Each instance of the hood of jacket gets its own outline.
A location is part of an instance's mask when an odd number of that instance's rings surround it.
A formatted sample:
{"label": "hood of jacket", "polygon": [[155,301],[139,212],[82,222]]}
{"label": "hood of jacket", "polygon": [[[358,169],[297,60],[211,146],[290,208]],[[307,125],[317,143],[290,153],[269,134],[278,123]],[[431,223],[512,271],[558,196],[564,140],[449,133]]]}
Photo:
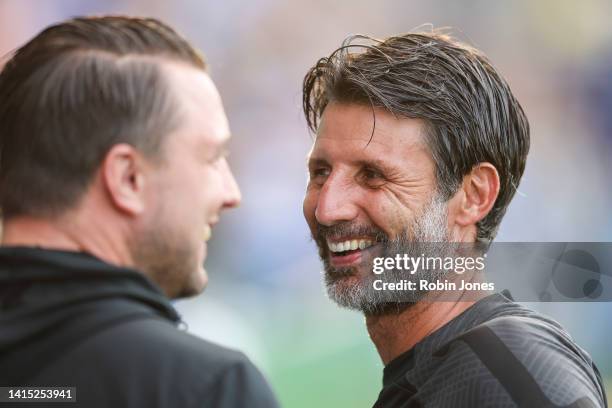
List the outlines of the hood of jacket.
{"label": "hood of jacket", "polygon": [[87,253],[52,250],[30,247],[0,247],[0,358],[15,349],[21,349],[27,345],[44,339],[46,335],[72,320],[82,318],[84,313],[94,305],[102,305],[114,300],[121,300],[121,306],[118,313],[130,313],[135,309],[148,311],[176,324],[181,319],[168,299],[157,286],[142,274],[134,270],[111,265]]}

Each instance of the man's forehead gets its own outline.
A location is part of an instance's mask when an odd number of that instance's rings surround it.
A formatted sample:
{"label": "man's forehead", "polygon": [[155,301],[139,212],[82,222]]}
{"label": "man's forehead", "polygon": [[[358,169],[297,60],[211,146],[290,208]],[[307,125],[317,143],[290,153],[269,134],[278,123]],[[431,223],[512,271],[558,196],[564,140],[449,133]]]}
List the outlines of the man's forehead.
{"label": "man's forehead", "polygon": [[364,141],[366,145],[375,144],[380,144],[384,146],[396,146],[400,144],[408,145],[422,143],[425,127],[424,121],[420,119],[398,117],[384,109],[355,104],[347,104],[332,102],[327,106],[322,115],[320,125],[317,131],[315,142],[320,139],[331,138],[346,141]]}
{"label": "man's forehead", "polygon": [[212,80],[205,71],[185,64],[167,63],[166,68],[169,82],[177,102],[181,118],[181,127],[190,133],[204,136],[208,142],[216,145],[225,143],[230,137],[229,125],[225,114],[220,96]]}
{"label": "man's forehead", "polygon": [[400,153],[407,154],[427,149],[424,134],[424,122],[417,119],[397,118],[385,110],[359,105],[350,105],[334,103],[329,105],[324,112],[310,155],[314,159],[323,159],[330,154],[350,157],[356,160],[365,157],[372,159],[384,159],[388,156],[396,156]]}
{"label": "man's forehead", "polygon": [[171,86],[174,90],[183,92],[187,96],[199,99],[203,98],[207,99],[210,98],[217,99],[219,95],[213,82],[208,73],[200,68],[192,66],[184,62],[171,60],[161,61],[161,66]]}

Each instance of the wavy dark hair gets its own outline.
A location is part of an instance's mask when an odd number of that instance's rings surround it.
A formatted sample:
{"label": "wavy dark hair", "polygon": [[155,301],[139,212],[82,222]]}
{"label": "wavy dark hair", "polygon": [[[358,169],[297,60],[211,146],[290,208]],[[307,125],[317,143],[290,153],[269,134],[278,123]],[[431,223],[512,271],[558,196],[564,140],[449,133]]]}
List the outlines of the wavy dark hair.
{"label": "wavy dark hair", "polygon": [[364,36],[351,36],[329,56],[320,59],[307,73],[303,82],[303,108],[309,128],[315,133],[324,110],[330,102],[363,104],[384,109],[399,117],[422,119],[426,125],[427,142],[436,165],[437,189],[444,199],[450,198],[458,189],[464,176],[480,163],[488,162],[495,166],[500,176],[500,191],[492,210],[477,225],[479,241],[491,241],[495,236],[499,225],[523,174],[530,142],[529,123],[523,110],[504,79],[481,52],[440,32],[410,33],[377,40]]}

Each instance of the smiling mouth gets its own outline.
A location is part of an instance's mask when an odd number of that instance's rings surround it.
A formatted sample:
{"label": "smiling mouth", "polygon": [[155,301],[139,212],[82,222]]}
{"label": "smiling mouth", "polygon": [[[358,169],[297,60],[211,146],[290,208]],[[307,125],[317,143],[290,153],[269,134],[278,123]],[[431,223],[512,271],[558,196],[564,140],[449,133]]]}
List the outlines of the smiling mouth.
{"label": "smiling mouth", "polygon": [[352,266],[361,262],[362,252],[363,251],[375,245],[376,241],[369,238],[363,238],[359,239],[355,239],[338,241],[333,241],[327,240],[327,245],[330,252],[330,260],[333,266],[339,267],[342,266]]}
{"label": "smiling mouth", "polygon": [[335,254],[342,254],[345,252],[349,252],[357,250],[362,250],[368,248],[374,244],[374,240],[370,239],[355,239],[351,240],[347,240],[334,242],[328,240],[327,243],[330,251]]}

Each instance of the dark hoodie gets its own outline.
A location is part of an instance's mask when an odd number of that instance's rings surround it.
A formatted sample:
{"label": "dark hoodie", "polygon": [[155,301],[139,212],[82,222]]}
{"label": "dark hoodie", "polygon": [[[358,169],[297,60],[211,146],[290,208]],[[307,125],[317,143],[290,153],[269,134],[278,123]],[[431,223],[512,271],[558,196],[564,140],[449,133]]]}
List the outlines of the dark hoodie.
{"label": "dark hoodie", "polygon": [[[76,403],[52,403],[51,407],[148,407],[277,407],[275,399],[263,377],[243,354],[210,343],[177,329],[180,317],[162,292],[143,275],[135,271],[110,265],[88,254],[21,247],[0,247],[0,386],[76,387]],[[18,407],[48,405],[39,403],[18,403]],[[0,407],[9,406],[0,402]]]}

